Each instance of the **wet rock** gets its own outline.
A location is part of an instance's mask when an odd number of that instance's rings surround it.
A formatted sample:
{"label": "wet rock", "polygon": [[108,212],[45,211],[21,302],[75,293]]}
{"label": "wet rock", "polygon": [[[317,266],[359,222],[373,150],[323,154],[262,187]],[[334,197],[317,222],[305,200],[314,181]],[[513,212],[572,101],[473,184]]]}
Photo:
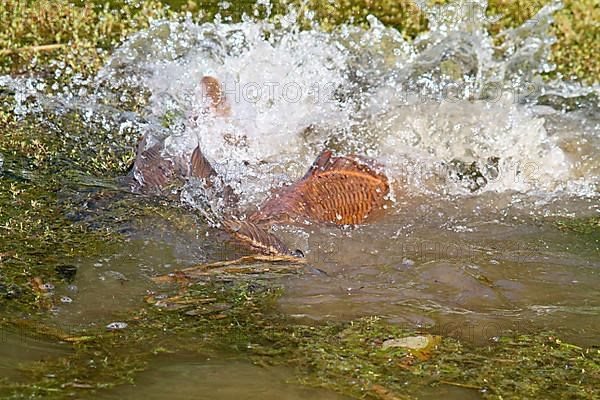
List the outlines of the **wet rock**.
{"label": "wet rock", "polygon": [[598,104],[600,104],[600,95],[593,92],[588,94],[579,96],[563,96],[556,94],[545,94],[540,96],[537,100],[537,104],[549,106],[558,111],[567,112],[578,111],[584,109],[589,109],[598,108]]}
{"label": "wet rock", "polygon": [[59,265],[55,267],[55,271],[58,277],[64,281],[68,283],[72,283],[76,275],[77,271],[77,267],[72,265]]}
{"label": "wet rock", "polygon": [[472,192],[474,192],[486,186],[489,180],[492,180],[497,178],[499,174],[499,157],[490,157],[484,162],[471,162],[470,164],[464,161],[455,158],[446,165],[450,179],[460,184]]}
{"label": "wet rock", "polygon": [[412,350],[423,350],[434,346],[439,343],[441,339],[439,336],[426,335],[420,336],[410,336],[402,338],[395,339],[391,339],[384,341],[382,345],[382,349],[386,350],[390,348],[400,347]]}
{"label": "wet rock", "polygon": [[20,297],[22,292],[21,291],[20,287],[14,284],[6,284],[0,283],[0,298],[9,299],[15,299]]}
{"label": "wet rock", "polygon": [[408,350],[411,355],[423,361],[427,360],[431,357],[431,353],[433,349],[442,342],[442,336],[435,336],[427,334],[427,335],[408,336],[406,337],[395,339],[390,339],[383,342],[382,349],[385,350],[396,348],[402,348]]}
{"label": "wet rock", "polygon": [[415,261],[412,261],[414,260],[408,258],[404,258],[402,261],[402,265],[406,266],[407,267],[411,267],[415,265]]}

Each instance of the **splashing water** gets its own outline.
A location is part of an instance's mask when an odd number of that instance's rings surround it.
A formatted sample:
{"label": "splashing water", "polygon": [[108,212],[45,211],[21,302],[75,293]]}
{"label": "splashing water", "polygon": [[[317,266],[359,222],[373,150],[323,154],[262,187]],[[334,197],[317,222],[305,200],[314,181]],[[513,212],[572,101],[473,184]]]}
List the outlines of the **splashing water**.
{"label": "splashing water", "polygon": [[[379,160],[393,184],[394,205],[380,222],[355,228],[320,226],[272,227],[289,248],[301,249],[309,262],[329,275],[302,277],[286,283],[286,296],[280,303],[287,314],[318,319],[384,315],[394,322],[424,325],[519,323],[553,329],[564,326],[584,330],[583,337],[596,340],[600,326],[590,311],[600,308],[597,239],[558,231],[549,216],[585,217],[597,212],[600,169],[600,87],[541,78],[554,67],[548,61],[552,15],[561,5],[553,1],[520,27],[500,33],[502,44],[487,32],[486,1],[464,2],[424,8],[431,29],[409,43],[394,29],[369,16],[367,28],[345,24],[328,33],[306,12],[291,10],[286,16],[244,17],[240,23],[214,22],[198,24],[189,19],[156,21],[147,29],[129,37],[111,56],[98,75],[88,79],[73,74],[66,65],[56,65],[56,75],[71,75],[64,86],[45,82],[44,77],[22,78],[0,77],[0,96],[9,93],[13,97],[15,118],[75,112],[92,133],[98,128],[133,145],[144,134],[149,146],[164,140],[164,157],[189,159],[198,144],[223,181],[208,189],[193,178],[174,194],[206,216],[212,225],[218,225],[226,213],[250,212],[276,187],[299,179],[323,148],[342,154],[355,153]],[[153,221],[131,237],[145,240],[126,244],[114,261],[115,271],[140,278],[201,261],[236,257],[236,250],[221,244],[211,228],[188,223],[193,233],[179,234],[172,225],[158,228]],[[107,301],[105,309],[131,305],[132,293],[145,293],[148,280],[130,278],[127,292],[113,279],[99,280],[92,261],[83,264],[77,279],[82,294],[60,304],[82,312],[62,314],[79,320],[92,306]],[[200,83],[203,76],[213,76],[222,83],[231,115],[210,115]],[[229,210],[219,193],[219,184],[229,184],[240,198],[240,210]],[[91,137],[68,131],[64,133],[93,146]],[[4,171],[12,169],[11,153],[5,153]],[[299,20],[309,21],[310,30],[299,29]],[[259,6],[268,10],[268,1]]]}
{"label": "splashing water", "polygon": [[[198,143],[222,179],[238,193],[242,206],[259,204],[273,187],[298,179],[321,149],[331,148],[341,153],[354,152],[376,158],[386,165],[388,175],[398,183],[397,192],[440,196],[520,192],[546,200],[561,195],[597,197],[600,162],[595,156],[599,147],[598,86],[584,86],[558,81],[545,83],[540,74],[554,69],[547,59],[554,39],[548,32],[553,13],[562,5],[553,1],[522,26],[501,33],[503,44],[497,47],[487,30],[486,1],[459,1],[446,6],[422,7],[428,16],[430,30],[408,44],[397,30],[383,25],[374,16],[368,16],[369,29],[347,24],[325,33],[314,20],[309,30],[299,30],[298,18],[311,19],[310,11],[304,15],[293,9],[284,17],[257,19],[245,15],[241,23],[223,23],[218,15],[214,23],[197,24],[189,20],[154,22],[151,27],[130,37],[113,55],[93,82],[73,82],[68,90],[53,96],[54,104],[63,101],[84,109],[89,119],[101,112],[100,104],[132,101],[125,93],[138,93],[137,99],[147,99],[147,107],[137,114],[125,113],[125,123],[135,123],[148,138],[147,146],[165,139],[165,157],[188,159]],[[206,104],[198,82],[207,74],[221,81],[232,115],[218,118],[202,112]],[[222,212],[222,202],[193,181],[182,192],[183,200],[204,209],[209,202],[216,213]],[[16,94],[19,113],[26,113],[27,98],[43,83],[32,81]],[[575,100],[577,108],[564,109]]]}

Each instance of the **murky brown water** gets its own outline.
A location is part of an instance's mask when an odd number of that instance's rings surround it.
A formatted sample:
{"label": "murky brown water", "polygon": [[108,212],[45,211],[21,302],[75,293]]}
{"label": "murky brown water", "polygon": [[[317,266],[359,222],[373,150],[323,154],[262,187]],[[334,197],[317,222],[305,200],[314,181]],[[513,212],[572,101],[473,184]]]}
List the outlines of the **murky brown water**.
{"label": "murky brown water", "polygon": [[580,235],[561,232],[549,222],[541,222],[525,212],[516,210],[504,216],[482,210],[471,212],[465,203],[445,205],[441,203],[401,211],[382,222],[355,230],[328,229],[311,231],[308,241],[308,259],[328,273],[328,277],[308,276],[289,280],[286,295],[281,302],[282,309],[291,314],[310,319],[341,319],[369,315],[380,315],[392,322],[410,327],[429,326],[436,332],[480,343],[507,330],[532,331],[546,329],[559,331],[578,343],[592,345],[600,333],[600,321],[596,318],[600,308],[600,254],[598,238],[589,237],[584,241]]}
{"label": "murky brown water", "polygon": [[[482,342],[509,329],[522,331],[548,329],[557,330],[579,344],[593,344],[600,333],[600,322],[595,317],[600,309],[600,256],[597,239],[560,231],[549,221],[543,222],[520,210],[507,211],[504,216],[483,210],[474,214],[462,204],[447,204],[440,202],[390,212],[386,218],[371,225],[346,229],[335,227],[284,227],[278,234],[294,247],[303,250],[312,266],[325,271],[327,275],[309,273],[281,280],[287,290],[280,301],[281,311],[296,317],[317,320],[345,320],[364,316],[377,315],[408,328],[427,327],[440,334],[456,336],[469,341]],[[149,221],[148,227],[137,231],[118,253],[98,259],[74,260],[78,272],[72,284],[56,288],[57,297],[68,296],[74,302],[60,303],[52,319],[61,326],[108,322],[117,311],[138,309],[146,292],[155,288],[148,278],[196,263],[232,258],[230,245],[217,242],[221,237],[211,230],[183,231]],[[587,208],[587,202],[577,206]]]}
{"label": "murky brown water", "polygon": [[[512,329],[521,332],[556,331],[565,339],[580,345],[596,345],[600,327],[597,316],[600,311],[600,257],[597,238],[559,231],[548,219],[539,219],[525,208],[491,212],[490,202],[498,200],[483,196],[460,203],[412,200],[403,208],[391,210],[383,220],[357,228],[319,227],[284,227],[278,232],[285,241],[304,251],[311,265],[324,271],[327,275],[309,273],[280,279],[286,290],[279,302],[280,311],[301,321],[343,320],[374,315],[408,328],[425,327],[434,333],[482,344],[492,337]],[[48,315],[48,322],[66,329],[105,325],[114,321],[121,312],[136,310],[144,306],[144,296],[156,286],[147,278],[198,263],[224,259],[224,253],[234,257],[231,245],[219,242],[221,236],[207,228],[180,230],[167,223],[150,220],[139,224],[116,252],[105,256],[72,260],[78,271],[72,282],[60,285],[55,289],[56,299],[66,296],[73,302],[58,302],[56,309]],[[210,359],[179,355],[157,358],[136,380],[136,384],[101,393],[101,398],[188,398],[193,395],[208,399],[259,398],[263,399],[342,398],[332,393],[299,387],[293,384],[294,371],[283,369],[265,369],[234,359]],[[0,343],[0,369],[3,375],[18,378],[16,363],[58,356],[69,350],[68,346],[26,338],[5,332]],[[473,390],[440,387],[422,395],[424,399],[444,396],[450,399],[479,398]],[[585,215],[594,204],[585,202],[561,203]]]}
{"label": "murky brown water", "polygon": [[349,398],[324,390],[314,389],[293,384],[294,371],[283,368],[263,368],[241,361],[222,359],[191,359],[182,357],[176,358],[170,357],[155,361],[148,372],[141,373],[134,386],[123,386],[112,391],[99,394],[98,399],[120,399],[125,398],[166,399],[180,400],[193,398],[198,399],[225,400],[240,398],[251,400],[276,399],[285,400],[315,399],[332,400],[341,400]]}
{"label": "murky brown water", "polygon": [[[585,345],[595,344],[600,331],[597,315],[600,310],[600,259],[597,242],[557,230],[550,222],[541,223],[527,213],[515,210],[502,217],[486,211],[475,215],[462,204],[431,204],[391,212],[384,221],[350,230],[333,227],[285,228],[280,233],[287,241],[304,250],[311,265],[326,272],[327,276],[309,273],[280,280],[287,290],[279,303],[280,310],[304,322],[314,320],[341,320],[374,315],[408,328],[425,327],[435,333],[481,344],[510,329],[522,332],[535,332],[545,329],[556,331],[573,343]],[[71,297],[72,303],[61,303],[49,318],[51,323],[66,327],[79,327],[112,322],[115,315],[123,311],[140,309],[147,291],[155,288],[148,277],[200,262],[219,259],[229,246],[214,241],[214,233],[206,237],[206,232],[183,232],[165,224],[150,223],[148,228],[135,231],[119,252],[106,257],[77,260],[78,272],[73,282],[56,288],[56,294]],[[137,377],[135,386],[125,386],[103,393],[101,398],[188,398],[194,394],[207,399],[259,398],[263,399],[342,398],[332,393],[294,386],[294,371],[283,369],[265,369],[234,359],[208,359],[179,356],[155,358],[148,370]],[[16,375],[11,369],[12,360],[22,361],[61,354],[64,346],[27,339],[14,345],[18,338],[10,334],[0,345],[0,352],[8,353],[9,361],[1,366],[4,373]],[[470,390],[439,387],[421,398],[478,398],[478,394]]]}
{"label": "murky brown water", "polygon": [[[349,398],[326,390],[303,387],[294,383],[294,371],[284,368],[261,368],[245,362],[208,359],[202,360],[181,358],[175,359],[171,358],[157,361],[148,372],[142,373],[134,386],[123,386],[112,391],[99,393],[96,398],[101,399],[144,398],[150,400],[168,399],[180,400],[193,398],[197,399],[226,400],[241,398],[248,400],[276,399],[283,400],[317,399],[322,400],[344,400]],[[443,387],[422,392],[421,400],[435,400],[443,396],[450,399],[472,400],[481,399],[477,391],[453,387]],[[163,382],[170,382],[166,386]]]}
{"label": "murky brown water", "polygon": [[26,329],[8,329],[0,327],[0,376],[13,380],[20,380],[22,377],[18,369],[20,364],[46,360],[68,354],[71,350],[69,345],[65,343],[58,343],[50,340],[30,337]]}

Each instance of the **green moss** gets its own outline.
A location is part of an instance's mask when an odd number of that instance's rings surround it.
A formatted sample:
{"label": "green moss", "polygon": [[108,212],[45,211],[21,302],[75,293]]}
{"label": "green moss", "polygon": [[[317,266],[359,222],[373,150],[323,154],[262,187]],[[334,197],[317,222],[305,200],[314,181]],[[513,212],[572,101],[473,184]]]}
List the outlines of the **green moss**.
{"label": "green moss", "polygon": [[342,23],[350,21],[359,24],[366,25],[366,17],[371,14],[387,25],[393,26],[399,30],[405,38],[409,40],[413,39],[421,32],[425,31],[427,27],[427,22],[424,15],[413,1],[407,0],[397,1],[385,0],[381,1],[361,0],[341,0],[330,2],[312,0],[307,3],[307,8],[315,11],[315,19],[326,29],[330,29]]}
{"label": "green moss", "polygon": [[[281,291],[257,280],[250,282],[228,283],[206,282],[194,285],[183,295],[180,290],[165,289],[175,296],[180,307],[168,308],[151,305],[132,315],[119,317],[129,324],[127,328],[112,332],[92,328],[77,332],[64,333],[29,324],[28,328],[73,343],[73,355],[27,365],[24,370],[29,380],[22,384],[0,383],[0,394],[25,397],[37,394],[51,398],[90,395],[101,389],[134,381],[136,372],[146,368],[157,354],[181,352],[205,355],[225,354],[252,361],[260,366],[287,365],[295,368],[300,383],[326,388],[357,398],[392,398],[415,398],[426,389],[440,385],[449,385],[480,391],[483,398],[560,399],[567,398],[582,399],[593,398],[600,394],[596,383],[600,376],[600,350],[585,349],[562,342],[553,334],[513,335],[496,338],[488,346],[476,347],[451,338],[444,338],[428,351],[418,352],[400,347],[384,348],[383,343],[389,339],[396,339],[418,334],[389,324],[376,317],[365,318],[345,323],[331,323],[314,326],[303,325],[273,312],[273,303]],[[198,313],[190,312],[209,303],[220,305],[209,312]]]}
{"label": "green moss", "polygon": [[[154,0],[140,1],[139,8],[122,0],[92,2],[60,0],[53,1],[9,0],[0,3],[0,72],[25,73],[48,73],[48,60],[55,60],[71,67],[73,71],[88,75],[97,70],[104,62],[111,49],[130,33],[146,27],[152,19],[175,17],[175,12],[191,11],[196,18],[203,20],[211,20],[218,11],[218,1],[182,0],[161,1]],[[553,48],[552,61],[557,64],[557,72],[568,78],[575,78],[590,82],[598,82],[600,75],[600,64],[597,55],[600,51],[600,29],[596,22],[600,17],[600,11],[594,0],[566,0],[564,9],[555,14],[556,23],[553,29],[558,39]],[[304,3],[304,7],[314,10],[317,19],[324,28],[328,29],[351,19],[364,25],[367,14],[373,14],[388,25],[394,26],[409,40],[427,29],[427,22],[422,12],[409,0],[398,1],[342,0],[327,2],[310,0]],[[490,0],[488,14],[501,16],[500,20],[491,27],[493,32],[518,25],[530,18],[548,1],[530,2],[523,0]],[[226,10],[220,10],[222,16],[238,21],[243,13],[252,14],[254,2],[243,1],[231,1],[232,5]],[[286,13],[288,3],[300,4],[295,0],[273,1],[273,14]],[[169,10],[165,3],[172,6],[174,11]]]}
{"label": "green moss", "polygon": [[0,151],[16,168],[49,173],[67,169],[75,169],[84,174],[93,174],[101,176],[112,175],[123,175],[132,163],[135,155],[134,150],[138,134],[130,130],[121,132],[103,128],[92,124],[83,124],[79,115],[75,113],[59,116],[49,113],[44,116],[43,121],[33,117],[26,121],[14,121],[6,125],[5,130],[0,140]]}
{"label": "green moss", "polygon": [[[550,75],[555,77],[558,72],[567,79],[576,79],[592,83],[600,81],[600,61],[597,55],[600,54],[600,28],[597,22],[600,18],[600,10],[596,0],[563,0],[564,8],[554,15],[555,23],[552,30],[557,39],[552,49],[551,61],[557,65],[557,69]],[[503,29],[516,27],[532,17],[545,5],[551,1],[545,0],[532,2],[524,0],[489,0],[488,14],[502,16],[491,28],[492,32],[496,33]]]}
{"label": "green moss", "polygon": [[110,230],[91,230],[85,223],[75,223],[67,217],[67,209],[59,203],[56,193],[60,191],[62,182],[46,177],[45,185],[37,181],[17,179],[3,174],[0,178],[0,185],[7,190],[0,190],[0,234],[2,238],[0,249],[0,306],[4,305],[14,310],[17,305],[24,312],[35,311],[40,303],[41,295],[31,283],[32,278],[39,278],[46,282],[55,282],[61,279],[55,268],[62,266],[74,257],[91,254],[100,254],[110,251],[112,242],[117,239]]}
{"label": "green moss", "polygon": [[587,235],[595,237],[597,241],[600,240],[600,217],[596,216],[594,217],[586,218],[564,219],[559,220],[554,223],[560,230],[572,232],[583,235]]}
{"label": "green moss", "polygon": [[[186,212],[166,199],[146,199],[123,191],[115,181],[103,180],[104,187],[97,186],[95,178],[83,174],[86,183],[79,183],[67,175],[50,176],[39,172],[27,178],[14,174],[9,170],[0,175],[0,233],[2,240],[0,247],[0,309],[24,315],[33,313],[51,306],[44,293],[38,289],[32,280],[38,277],[42,282],[57,285],[73,273],[72,260],[81,257],[91,257],[114,253],[124,237],[121,232],[136,226],[149,218],[167,221],[175,228],[193,230],[199,224],[199,217]],[[94,182],[86,191],[81,185]],[[110,183],[118,189],[105,188]]]}
{"label": "green moss", "polygon": [[[89,123],[84,125],[77,114],[56,115],[48,114],[41,121],[34,117],[21,121],[6,118],[0,138],[0,151],[4,159],[0,181],[0,305],[22,314],[30,313],[48,305],[31,280],[37,278],[47,283],[58,283],[65,267],[76,257],[106,254],[114,251],[114,245],[122,239],[120,228],[148,216],[169,220],[175,226],[195,226],[190,220],[192,216],[175,207],[167,200],[141,198],[129,192],[123,178],[132,162],[138,133],[125,131],[119,133]],[[1,115],[13,115],[7,112]]]}
{"label": "green moss", "polygon": [[136,7],[123,2],[116,7],[105,5],[94,5],[87,2],[83,5],[75,6],[69,0],[8,0],[0,3],[0,69],[0,73],[30,72],[43,74],[50,72],[47,65],[50,60],[63,63],[74,71],[87,75],[96,71],[103,63],[107,55],[106,51],[112,48],[131,32],[142,29],[153,19],[166,17],[170,14],[159,1],[145,1],[141,7]]}

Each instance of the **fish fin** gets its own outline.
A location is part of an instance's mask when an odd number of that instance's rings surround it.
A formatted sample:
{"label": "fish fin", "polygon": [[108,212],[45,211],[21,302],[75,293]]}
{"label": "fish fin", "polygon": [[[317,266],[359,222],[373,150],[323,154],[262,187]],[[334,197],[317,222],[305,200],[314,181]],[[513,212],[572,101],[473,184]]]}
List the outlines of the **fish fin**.
{"label": "fish fin", "polygon": [[275,192],[250,218],[251,222],[265,224],[272,223],[309,221],[342,224],[362,224],[367,220],[379,215],[389,201],[386,197],[390,189],[386,175],[378,171],[379,166],[375,162],[368,159],[355,156],[337,156],[333,157],[331,151],[326,150],[319,155],[305,176],[293,184],[282,188]]}
{"label": "fish fin", "polygon": [[317,158],[311,167],[300,181],[306,181],[318,176],[323,177],[330,175],[345,175],[353,179],[365,179],[372,180],[373,185],[378,183],[382,186],[388,188],[388,180],[386,175],[382,171],[382,166],[374,160],[365,157],[357,156],[352,154],[345,156],[333,156],[331,150],[324,150]]}
{"label": "fish fin", "polygon": [[320,153],[302,179],[307,179],[308,177],[326,169],[330,166],[332,154],[333,154],[331,150],[325,150]]}
{"label": "fish fin", "polygon": [[144,137],[138,147],[138,153],[134,164],[133,171],[134,176],[143,187],[147,190],[160,189],[168,183],[172,177],[171,167],[171,163],[161,155],[162,147],[160,142],[144,150],[146,141]]}
{"label": "fish fin", "polygon": [[191,157],[190,176],[202,179],[207,179],[211,177],[218,175],[210,163],[205,157],[202,152],[199,145],[194,149]]}
{"label": "fish fin", "polygon": [[219,116],[229,116],[231,110],[221,84],[217,78],[210,76],[203,76],[201,80],[201,88],[202,98],[208,101],[210,110]]}
{"label": "fish fin", "polygon": [[[209,162],[205,157],[200,149],[199,144],[192,153],[190,167],[190,176],[205,180],[205,187],[211,187],[214,182],[210,178],[217,177],[217,173]],[[238,203],[239,199],[234,190],[228,185],[224,184],[222,191],[223,198],[226,205],[230,207],[234,206]]]}
{"label": "fish fin", "polygon": [[225,220],[223,224],[227,232],[228,232],[246,246],[263,254],[270,255],[289,255],[292,253],[288,248],[280,239],[257,224],[248,221],[234,220]]}
{"label": "fish fin", "polygon": [[294,184],[279,191],[278,196],[270,199],[264,204],[254,219],[270,220],[277,221],[283,214],[293,216],[295,220],[307,220],[317,222],[325,222],[339,224],[361,224],[385,208],[390,187],[386,175],[379,171],[381,167],[374,161],[353,155],[343,156],[332,156],[332,152],[327,150],[319,155],[305,176],[299,181]]}

